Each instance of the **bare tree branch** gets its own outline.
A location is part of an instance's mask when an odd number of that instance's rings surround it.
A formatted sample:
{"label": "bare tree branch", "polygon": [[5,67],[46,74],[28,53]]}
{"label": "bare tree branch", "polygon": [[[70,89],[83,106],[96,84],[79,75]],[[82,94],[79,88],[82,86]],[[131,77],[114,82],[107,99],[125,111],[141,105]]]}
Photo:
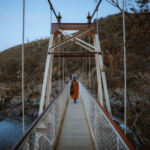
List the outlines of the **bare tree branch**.
{"label": "bare tree branch", "polygon": [[[106,0],[106,1],[117,8],[122,12],[123,12],[118,3],[118,0],[116,0],[116,2],[113,0],[111,0],[113,2],[109,2],[111,1],[109,0]],[[140,13],[132,13],[125,11],[123,11],[127,14],[136,15],[146,15],[150,14],[150,12]]]}

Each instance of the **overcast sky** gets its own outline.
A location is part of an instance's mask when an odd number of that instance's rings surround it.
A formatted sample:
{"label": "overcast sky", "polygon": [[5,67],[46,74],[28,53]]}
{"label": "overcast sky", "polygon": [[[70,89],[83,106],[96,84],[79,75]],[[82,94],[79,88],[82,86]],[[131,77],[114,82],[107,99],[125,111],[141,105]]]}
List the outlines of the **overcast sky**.
{"label": "overcast sky", "polygon": [[[22,42],[22,18],[23,4],[23,0],[0,0],[0,51],[7,49],[16,45],[20,45]],[[45,38],[50,36],[50,8],[49,4],[47,0],[25,0],[25,43],[27,42],[27,38],[30,41],[37,40],[35,39]],[[96,4],[93,0],[51,0],[52,3],[55,10],[57,14],[60,12],[62,17],[62,23],[86,23],[87,21],[86,17],[89,11],[91,15],[92,14],[95,8]],[[114,14],[119,13],[119,10],[111,5],[105,0],[103,0],[99,7],[98,17],[106,17],[106,16]],[[56,20],[54,16],[54,14],[52,18],[53,23],[57,21]],[[94,19],[96,16],[95,14]]]}

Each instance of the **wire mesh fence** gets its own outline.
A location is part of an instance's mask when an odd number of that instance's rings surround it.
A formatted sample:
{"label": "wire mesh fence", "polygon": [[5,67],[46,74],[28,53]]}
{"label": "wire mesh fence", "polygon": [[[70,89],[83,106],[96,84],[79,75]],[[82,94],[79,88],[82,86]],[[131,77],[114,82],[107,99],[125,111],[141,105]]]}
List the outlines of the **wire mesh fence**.
{"label": "wire mesh fence", "polygon": [[66,108],[70,93],[70,81],[66,86],[54,99],[49,105],[35,121],[30,127],[27,131],[12,148],[12,150],[31,150],[29,149],[36,150],[51,150],[55,147],[57,138],[58,138],[60,127],[61,129],[61,124]]}
{"label": "wire mesh fence", "polygon": [[82,100],[85,112],[89,126],[94,143],[97,150],[122,150],[135,149],[133,146],[123,133],[119,128],[119,127],[114,126],[114,122],[100,105],[91,95],[83,85],[83,84],[79,82],[80,91],[80,95]]}

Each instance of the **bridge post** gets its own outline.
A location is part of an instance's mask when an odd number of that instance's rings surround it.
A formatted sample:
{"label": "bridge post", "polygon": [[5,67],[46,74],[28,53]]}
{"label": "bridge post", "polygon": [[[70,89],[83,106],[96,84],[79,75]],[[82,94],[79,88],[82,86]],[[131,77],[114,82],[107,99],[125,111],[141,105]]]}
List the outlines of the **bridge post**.
{"label": "bridge post", "polygon": [[[101,78],[100,69],[99,70],[100,66],[99,68],[98,56],[96,53],[95,55],[96,69],[97,73],[98,87],[98,94],[99,100],[101,105],[103,106],[103,99],[102,86]],[[95,38],[94,41],[94,46],[98,46],[96,44]]]}
{"label": "bridge post", "polygon": [[[49,68],[50,64],[52,57],[51,59],[52,55],[47,55],[46,65],[45,66],[45,70],[43,84],[41,97],[40,104],[39,113],[40,115],[43,110],[44,103],[45,97],[46,88],[48,76]],[[52,47],[53,41],[53,39],[54,35],[52,34],[51,33],[49,44],[49,48]]]}
{"label": "bridge post", "polygon": [[101,76],[99,66],[97,53],[96,55],[95,53],[96,57],[95,55],[96,67],[97,73],[98,87],[98,94],[99,100],[101,105],[103,106],[103,98],[102,87]]}
{"label": "bridge post", "polygon": [[53,61],[53,57],[54,57],[52,53],[50,62],[49,66],[48,79],[47,89],[46,100],[45,107],[47,107],[49,103],[50,96],[51,92],[51,84],[52,80],[51,82],[52,78],[52,73]]}
{"label": "bridge post", "polygon": [[[111,110],[109,98],[107,85],[106,80],[105,72],[104,68],[102,55],[98,55],[98,60],[100,69],[97,70],[100,70],[102,76],[102,80],[103,84],[104,92],[106,102],[107,110],[110,116],[111,116]],[[100,44],[98,34],[95,34],[95,38],[97,47],[97,51],[101,52]]]}

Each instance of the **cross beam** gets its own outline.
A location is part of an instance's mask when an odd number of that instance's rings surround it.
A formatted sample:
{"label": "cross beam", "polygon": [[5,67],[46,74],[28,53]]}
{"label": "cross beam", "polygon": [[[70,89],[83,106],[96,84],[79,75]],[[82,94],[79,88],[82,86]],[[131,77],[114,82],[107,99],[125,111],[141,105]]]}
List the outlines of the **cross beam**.
{"label": "cross beam", "polygon": [[94,28],[92,27],[91,27],[87,29],[82,31],[74,36],[71,37],[61,42],[50,48],[49,47],[49,51],[62,45],[70,41],[71,40],[73,40],[78,37],[88,32]]}
{"label": "cross beam", "polygon": [[[76,37],[74,37],[75,39],[88,46],[97,50],[97,47],[94,46]],[[73,37],[73,35],[69,34],[66,32],[60,29],[58,30],[63,33],[69,35],[67,36]],[[78,44],[80,44],[80,47],[81,45],[78,41]],[[82,46],[84,46],[83,44]],[[88,47],[87,49],[89,49]],[[90,50],[91,52],[91,49]]]}
{"label": "cross beam", "polygon": [[[91,52],[81,52],[77,51],[73,52],[66,51],[64,52],[49,52],[46,54],[54,54],[54,57],[89,57],[87,58],[91,57],[95,57],[94,53],[95,54],[99,54],[100,56],[101,52],[95,52],[97,51]],[[78,54],[80,55],[77,55]]]}
{"label": "cross beam", "polygon": [[91,57],[95,57],[95,55],[54,55],[54,57],[87,57],[87,58]]}
{"label": "cross beam", "polygon": [[[94,51],[93,50],[86,46],[76,41],[72,41],[71,44],[72,42],[75,43],[80,46],[90,51]],[[61,35],[65,36],[67,38],[69,37],[63,34]],[[86,33],[85,37],[87,35]]]}
{"label": "cross beam", "polygon": [[63,52],[49,52],[46,54],[101,54],[101,52],[93,51],[95,52],[85,52],[75,51],[73,52],[67,51]]}
{"label": "cross beam", "polygon": [[[71,42],[66,44],[66,45],[63,46],[59,48],[59,46],[56,50],[55,48],[55,51],[59,51],[74,43],[77,42],[75,40]],[[78,38],[82,38],[86,36],[87,35],[88,35],[88,33],[83,35]],[[60,35],[64,35],[63,36],[68,38],[69,37],[63,34]]]}

